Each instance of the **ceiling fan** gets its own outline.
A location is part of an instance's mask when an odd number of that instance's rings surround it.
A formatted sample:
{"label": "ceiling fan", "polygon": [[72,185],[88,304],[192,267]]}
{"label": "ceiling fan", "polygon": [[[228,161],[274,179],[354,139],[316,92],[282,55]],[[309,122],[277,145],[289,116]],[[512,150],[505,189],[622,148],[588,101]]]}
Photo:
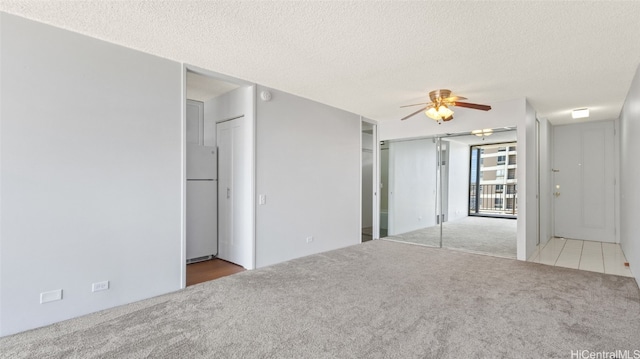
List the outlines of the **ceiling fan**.
{"label": "ceiling fan", "polygon": [[403,106],[401,108],[421,105],[425,105],[427,106],[401,119],[404,120],[424,111],[427,116],[437,121],[439,124],[443,121],[449,121],[453,119],[453,111],[448,107],[453,106],[469,108],[479,110],[487,111],[491,110],[491,106],[464,102],[460,102],[460,100],[466,100],[466,97],[451,96],[451,91],[447,89],[440,89],[429,92],[429,95],[431,102],[425,103],[421,103]]}

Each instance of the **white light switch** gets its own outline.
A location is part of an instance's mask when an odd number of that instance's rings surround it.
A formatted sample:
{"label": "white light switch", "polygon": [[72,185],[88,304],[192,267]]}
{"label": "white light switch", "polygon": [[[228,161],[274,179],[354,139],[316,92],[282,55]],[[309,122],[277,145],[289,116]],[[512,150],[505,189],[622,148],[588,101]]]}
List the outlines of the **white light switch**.
{"label": "white light switch", "polygon": [[59,290],[55,290],[46,292],[42,292],[40,295],[40,302],[41,304],[54,301],[61,300],[62,298],[62,289],[57,289]]}
{"label": "white light switch", "polygon": [[259,195],[259,204],[261,205],[265,205],[266,203],[266,195]]}

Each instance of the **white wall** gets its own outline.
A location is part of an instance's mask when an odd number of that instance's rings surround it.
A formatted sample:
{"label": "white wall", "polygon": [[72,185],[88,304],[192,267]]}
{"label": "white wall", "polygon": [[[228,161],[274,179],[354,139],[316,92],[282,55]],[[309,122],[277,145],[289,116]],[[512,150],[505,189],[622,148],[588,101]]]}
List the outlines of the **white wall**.
{"label": "white wall", "polygon": [[389,235],[394,235],[432,226],[436,224],[436,166],[437,162],[436,145],[432,139],[415,140],[395,142],[389,143]]}
{"label": "white wall", "polygon": [[537,171],[536,130],[536,115],[535,111],[526,100],[523,105],[524,114],[519,116],[520,120],[517,131],[517,148],[518,158],[517,177],[518,189],[517,258],[520,260],[526,260],[534,254],[536,248],[538,229],[537,187],[538,177]]}
{"label": "white wall", "polygon": [[[257,93],[268,89],[272,94],[272,101],[257,100],[257,195],[266,194],[266,205],[256,205],[256,262],[258,268],[291,259],[360,243],[360,215],[361,211],[360,178],[360,161],[361,147],[360,116],[279,91],[258,86]],[[313,241],[307,244],[306,237],[313,237]]]}
{"label": "white wall", "polygon": [[[182,68],[180,64],[70,32],[1,13],[0,76],[1,173],[0,204],[3,213],[0,219],[0,335],[6,335],[91,312],[177,290],[181,286],[182,260],[183,167]],[[63,300],[39,305],[39,293],[63,288]],[[110,290],[91,293],[91,283],[110,280]]]}
{"label": "white wall", "polygon": [[640,220],[640,201],[640,187],[638,183],[640,176],[640,162],[637,157],[640,152],[640,99],[640,67],[636,72],[620,116],[620,236],[621,246],[630,265],[631,270],[636,279],[640,284]]}
{"label": "white wall", "polygon": [[[255,269],[255,189],[255,173],[254,169],[255,157],[255,110],[254,106],[255,92],[255,86],[244,86],[224,94],[205,102],[204,111],[205,133],[214,133],[211,145],[215,145],[215,123],[242,117],[244,133],[248,145],[241,160],[242,166],[234,172],[236,186],[234,191],[238,200],[235,202],[233,230],[235,241],[242,242],[242,247],[248,249],[243,254],[237,264],[249,269]],[[207,140],[205,137],[205,145],[209,145]]]}
{"label": "white wall", "polygon": [[542,247],[552,237],[553,205],[552,166],[552,146],[553,142],[552,137],[552,127],[547,119],[539,119],[540,127],[539,131],[540,135],[540,206],[540,242]]}
{"label": "white wall", "polygon": [[453,139],[448,139],[449,145],[449,179],[448,208],[447,221],[453,221],[468,216],[469,198],[470,147],[466,144],[457,142]]}

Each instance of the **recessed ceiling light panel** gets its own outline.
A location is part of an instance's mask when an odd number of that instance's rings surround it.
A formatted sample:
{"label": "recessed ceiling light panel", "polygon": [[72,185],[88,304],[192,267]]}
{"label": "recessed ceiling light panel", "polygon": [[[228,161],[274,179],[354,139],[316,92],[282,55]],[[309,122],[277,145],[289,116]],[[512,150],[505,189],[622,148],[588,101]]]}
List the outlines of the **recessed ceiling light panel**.
{"label": "recessed ceiling light panel", "polygon": [[576,109],[572,111],[572,118],[574,119],[585,118],[589,117],[589,109],[587,108],[583,108],[581,109]]}

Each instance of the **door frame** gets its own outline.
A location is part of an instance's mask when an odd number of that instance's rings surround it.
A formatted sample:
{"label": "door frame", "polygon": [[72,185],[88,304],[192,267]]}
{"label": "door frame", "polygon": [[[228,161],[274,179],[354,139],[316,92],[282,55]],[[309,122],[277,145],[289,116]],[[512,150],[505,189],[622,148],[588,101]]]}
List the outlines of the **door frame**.
{"label": "door frame", "polygon": [[[381,181],[380,166],[380,158],[379,154],[380,150],[380,142],[378,132],[378,122],[364,117],[360,116],[360,178],[362,178],[363,174],[362,170],[363,162],[362,150],[363,146],[362,138],[363,122],[373,126],[372,141],[373,141],[372,154],[373,158],[372,181],[373,196],[372,211],[372,239],[375,240],[380,238],[380,186]],[[359,227],[361,232],[363,220],[361,208]],[[362,181],[361,179],[360,184],[360,203],[362,203]]]}
{"label": "door frame", "polygon": [[[556,130],[558,127],[583,126],[595,125],[611,121],[613,129],[613,147],[612,151],[613,161],[613,199],[612,197],[613,205],[613,242],[605,241],[600,241],[606,243],[620,243],[620,220],[619,216],[620,208],[619,175],[619,138],[618,133],[619,119],[614,120],[594,121],[560,125],[552,127],[552,139],[551,141],[553,149],[551,155],[552,170],[551,177],[551,187],[552,193],[557,191],[556,184],[556,176],[559,171],[556,161],[556,154],[558,150],[555,145],[557,137]],[[557,237],[556,229],[557,225],[557,220],[556,199],[553,197],[550,204],[552,213],[552,236]],[[581,240],[590,240],[582,238],[574,238]]]}
{"label": "door frame", "polygon": [[181,167],[181,198],[180,213],[181,217],[180,242],[180,263],[178,263],[180,270],[180,288],[186,288],[186,189],[187,185],[186,166],[186,132],[187,72],[191,72],[217,80],[236,84],[242,87],[252,87],[251,96],[251,105],[245,115],[250,119],[248,124],[251,128],[251,137],[248,141],[251,147],[250,152],[252,157],[251,162],[250,174],[251,182],[251,190],[249,196],[252,202],[251,208],[246,219],[250,228],[252,245],[253,249],[251,254],[253,259],[252,267],[246,269],[251,269],[255,268],[255,244],[256,232],[255,225],[256,209],[254,205],[256,196],[256,105],[256,85],[250,82],[195,66],[183,63],[182,69],[181,104]]}

